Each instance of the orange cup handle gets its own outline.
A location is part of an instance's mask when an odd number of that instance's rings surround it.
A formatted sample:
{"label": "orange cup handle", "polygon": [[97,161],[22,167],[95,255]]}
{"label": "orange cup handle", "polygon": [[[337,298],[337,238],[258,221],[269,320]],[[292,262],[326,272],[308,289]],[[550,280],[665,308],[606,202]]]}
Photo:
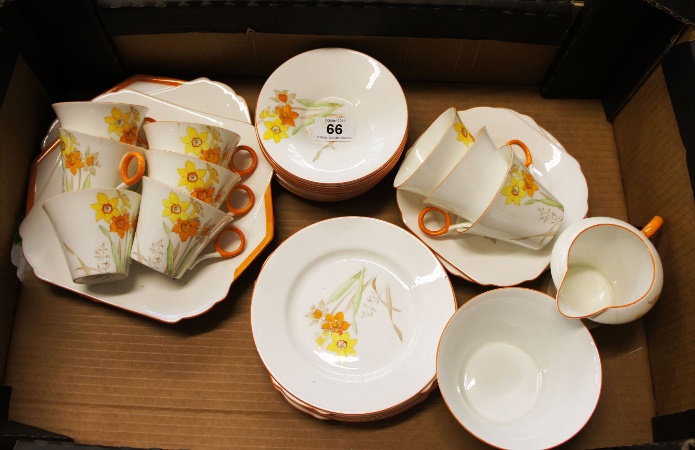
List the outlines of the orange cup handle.
{"label": "orange cup handle", "polygon": [[[237,228],[233,226],[229,226],[221,231],[215,239],[214,244],[216,250],[220,255],[221,257],[228,258],[234,257],[242,253],[245,247],[245,237],[242,231]],[[219,241],[220,238],[225,232],[234,232],[238,235],[240,239],[240,243],[237,249],[230,251],[225,250],[220,246]]]}
{"label": "orange cup handle", "polygon": [[[418,224],[421,230],[426,234],[430,236],[438,236],[448,233],[451,223],[450,215],[445,211],[439,208],[435,207],[425,207],[420,213],[418,217]],[[444,216],[445,222],[444,226],[438,230],[431,230],[426,227],[424,220],[425,215],[432,211],[439,212]]]}
{"label": "orange cup handle", "polygon": [[526,162],[525,160],[524,166],[529,167],[532,163],[532,156],[530,150],[526,144],[519,140],[514,139],[507,142],[507,146],[516,145],[520,147],[521,147],[524,152],[526,157]]}
{"label": "orange cup handle", "polygon": [[[124,182],[128,187],[140,181],[144,175],[146,166],[146,162],[145,157],[141,154],[137,152],[130,152],[123,157],[120,166],[120,170],[121,176]],[[133,158],[137,159],[138,165],[136,173],[133,177],[128,177],[128,170],[130,162]]]}
{"label": "orange cup handle", "polygon": [[[250,211],[255,201],[255,197],[252,190],[248,186],[241,184],[234,186],[230,192],[227,196],[225,202],[227,206],[228,210],[236,216],[242,215]],[[248,196],[248,202],[243,208],[239,209],[235,209],[232,205],[230,199],[233,193],[239,190],[242,190],[246,192]]]}
{"label": "orange cup handle", "polygon": [[[249,174],[253,172],[257,166],[258,162],[258,158],[255,151],[251,147],[244,145],[240,145],[233,151],[231,159],[229,163],[230,170],[236,173],[242,177]],[[252,161],[251,165],[247,168],[242,170],[238,168],[234,165],[234,159],[236,154],[241,151],[246,151],[252,156]]]}
{"label": "orange cup handle", "polygon": [[648,238],[650,238],[660,229],[664,222],[662,217],[656,216],[651,219],[649,223],[641,230],[644,235]]}

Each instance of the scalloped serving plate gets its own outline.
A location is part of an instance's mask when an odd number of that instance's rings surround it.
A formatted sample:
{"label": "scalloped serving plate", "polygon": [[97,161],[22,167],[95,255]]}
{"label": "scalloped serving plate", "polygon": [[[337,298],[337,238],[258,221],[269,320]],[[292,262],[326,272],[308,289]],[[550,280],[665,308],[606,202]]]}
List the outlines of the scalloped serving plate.
{"label": "scalloped serving plate", "polygon": [[[172,92],[185,82],[172,79],[137,76],[125,81],[93,101],[121,101],[141,104],[150,108],[149,116],[157,120],[176,120],[201,122],[233,129],[242,136],[241,143],[253,147],[259,156],[257,169],[243,182],[254,191],[256,202],[252,211],[234,221],[235,225],[243,231],[246,237],[246,247],[243,253],[235,258],[201,262],[180,280],[174,280],[136,263],[131,265],[129,277],[124,281],[95,286],[81,285],[73,283],[63,257],[59,243],[48,218],[41,205],[47,199],[61,192],[57,144],[53,144],[32,163],[26,217],[20,227],[24,255],[38,278],[94,300],[161,321],[171,323],[205,313],[217,303],[226,298],[234,281],[269,243],[273,236],[274,226],[270,187],[272,168],[262,156],[256,137],[255,128],[249,123],[186,108],[186,95],[176,96],[177,105],[157,98],[156,88],[169,87],[163,92]],[[198,97],[195,104],[198,109],[206,105]],[[130,88],[131,86],[153,94],[148,95]],[[236,110],[230,110],[230,115],[237,114]]]}

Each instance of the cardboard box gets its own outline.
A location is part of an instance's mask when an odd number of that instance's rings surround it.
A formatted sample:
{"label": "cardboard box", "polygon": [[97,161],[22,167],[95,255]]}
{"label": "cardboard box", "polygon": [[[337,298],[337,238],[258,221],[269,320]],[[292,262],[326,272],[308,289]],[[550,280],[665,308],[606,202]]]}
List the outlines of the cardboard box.
{"label": "cardboard box", "polygon": [[[29,269],[20,283],[9,257],[16,228],[23,212],[30,165],[51,118],[50,103],[65,99],[87,99],[112,86],[52,85],[49,72],[42,72],[29,62],[33,53],[25,48],[24,53],[4,55],[6,92],[0,108],[1,161],[0,278],[5,295],[0,302],[0,367],[4,367],[3,385],[12,386],[9,419],[66,435],[81,443],[119,446],[180,448],[485,448],[453,419],[436,389],[425,402],[391,419],[361,424],[318,421],[294,409],[274,390],[254,346],[250,328],[250,305],[254,282],[264,260],[283,241],[301,228],[324,219],[347,215],[366,215],[404,226],[396,205],[392,171],[376,188],[355,199],[337,203],[315,203],[293,195],[275,183],[271,185],[275,228],[272,242],[233,284],[227,298],[202,316],[171,324],[164,324],[86,299],[37,279]],[[695,409],[695,234],[695,203],[685,151],[661,66],[640,75],[642,81],[609,123],[600,98],[542,98],[538,89],[563,44],[480,40],[459,37],[311,35],[248,31],[244,33],[202,32],[106,35],[123,75],[141,73],[184,78],[207,76],[226,83],[247,100],[252,112],[266,75],[292,55],[315,47],[338,46],[364,51],[384,63],[401,81],[410,111],[408,147],[445,108],[455,105],[459,110],[479,106],[507,107],[532,117],[561,142],[580,163],[589,187],[589,216],[609,216],[642,225],[657,213],[666,219],[664,227],[653,240],[664,263],[665,279],[661,300],[645,318],[622,326],[602,326],[592,330],[602,358],[603,386],[599,405],[586,427],[564,446],[571,448],[610,447],[654,442],[652,418]],[[479,286],[451,276],[459,306],[491,286]],[[548,271],[523,286],[543,291],[550,280]],[[689,28],[679,39],[693,39],[695,35]],[[100,83],[112,83],[110,76],[102,76]]]}

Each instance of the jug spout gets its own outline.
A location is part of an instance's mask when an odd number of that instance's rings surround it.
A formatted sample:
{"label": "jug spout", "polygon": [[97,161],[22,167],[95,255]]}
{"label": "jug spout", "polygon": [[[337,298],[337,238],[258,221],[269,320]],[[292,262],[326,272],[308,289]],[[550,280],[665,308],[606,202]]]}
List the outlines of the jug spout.
{"label": "jug spout", "polygon": [[614,296],[611,284],[601,272],[595,268],[588,266],[580,265],[572,267],[567,271],[558,290],[556,299],[559,312],[566,317],[575,318],[584,318],[596,315],[612,306]]}

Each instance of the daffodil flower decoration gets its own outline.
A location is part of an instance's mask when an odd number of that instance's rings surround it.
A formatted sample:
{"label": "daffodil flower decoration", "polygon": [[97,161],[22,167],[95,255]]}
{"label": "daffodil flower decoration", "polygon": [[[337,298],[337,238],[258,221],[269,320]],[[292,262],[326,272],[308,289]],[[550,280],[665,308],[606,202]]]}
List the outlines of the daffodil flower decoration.
{"label": "daffodil flower decoration", "polygon": [[508,184],[504,186],[500,193],[502,196],[506,197],[505,204],[513,204],[518,206],[522,206],[522,200],[528,197],[528,200],[523,201],[523,205],[531,205],[538,202],[542,203],[548,206],[554,207],[564,211],[564,205],[546,195],[541,191],[532,174],[523,168],[520,168],[517,163],[512,166]]}
{"label": "daffodil flower decoration", "polygon": [[397,338],[403,343],[403,337],[402,333],[394,321],[394,315],[401,311],[393,305],[389,283],[379,284],[376,275],[370,277],[365,266],[359,271],[336,287],[332,294],[326,300],[322,300],[311,306],[305,316],[310,321],[309,326],[316,328],[315,344],[321,349],[343,358],[357,357],[358,336],[358,318],[367,320],[378,314],[387,314]]}
{"label": "daffodil flower decoration", "polygon": [[[338,110],[344,105],[340,103],[302,98],[297,98],[297,93],[290,93],[286,90],[274,90],[275,95],[270,98],[271,103],[259,111],[258,121],[263,123],[264,128],[262,139],[279,143],[284,139],[290,138],[301,130],[314,124],[316,119],[322,117],[344,117]],[[326,145],[332,147],[332,142]],[[314,160],[318,159],[319,152]]]}

